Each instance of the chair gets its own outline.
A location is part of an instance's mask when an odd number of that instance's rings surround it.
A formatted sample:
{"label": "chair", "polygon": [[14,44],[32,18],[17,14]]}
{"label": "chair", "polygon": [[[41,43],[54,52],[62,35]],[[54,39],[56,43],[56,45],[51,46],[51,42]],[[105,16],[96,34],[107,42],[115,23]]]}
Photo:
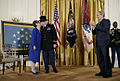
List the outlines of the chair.
{"label": "chair", "polygon": [[18,62],[19,68],[19,73],[21,73],[21,59],[16,56],[16,45],[14,44],[5,44],[1,47],[3,47],[3,54],[2,52],[3,56],[2,60],[3,66],[3,74],[4,76],[5,68],[5,64],[8,63],[13,63],[13,72],[15,69],[15,62]]}
{"label": "chair", "polygon": [[[28,60],[29,52],[29,44],[23,44],[23,69],[26,73],[26,61],[30,61]],[[39,64],[39,72],[40,70],[40,62]]]}
{"label": "chair", "polygon": [[26,61],[28,61],[29,51],[29,44],[23,44],[23,71],[24,69],[26,73]]}

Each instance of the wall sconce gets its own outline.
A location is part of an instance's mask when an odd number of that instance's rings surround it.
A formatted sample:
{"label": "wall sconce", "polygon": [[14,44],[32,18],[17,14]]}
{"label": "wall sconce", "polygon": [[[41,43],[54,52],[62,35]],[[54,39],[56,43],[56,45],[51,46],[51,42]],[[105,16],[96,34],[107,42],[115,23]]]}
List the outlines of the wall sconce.
{"label": "wall sconce", "polygon": [[22,17],[13,17],[11,18],[13,22],[18,22],[22,21]]}

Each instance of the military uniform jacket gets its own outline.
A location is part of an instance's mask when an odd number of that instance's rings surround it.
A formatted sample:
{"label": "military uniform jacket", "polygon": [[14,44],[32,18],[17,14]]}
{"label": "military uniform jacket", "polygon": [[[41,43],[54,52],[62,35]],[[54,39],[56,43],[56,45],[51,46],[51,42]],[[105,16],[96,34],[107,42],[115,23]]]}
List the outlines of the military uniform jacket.
{"label": "military uniform jacket", "polygon": [[[112,28],[110,31],[110,42],[111,44],[109,45],[113,46],[120,46],[120,35],[120,29],[116,28],[118,29]],[[115,44],[116,41],[118,41],[119,43],[118,45]]]}
{"label": "military uniform jacket", "polygon": [[53,44],[56,43],[54,44],[58,43],[53,41],[57,41],[57,36],[55,28],[53,24],[47,24],[46,27],[43,27],[42,25],[41,30],[42,36],[41,49],[44,51],[48,51],[52,49],[53,49]]}

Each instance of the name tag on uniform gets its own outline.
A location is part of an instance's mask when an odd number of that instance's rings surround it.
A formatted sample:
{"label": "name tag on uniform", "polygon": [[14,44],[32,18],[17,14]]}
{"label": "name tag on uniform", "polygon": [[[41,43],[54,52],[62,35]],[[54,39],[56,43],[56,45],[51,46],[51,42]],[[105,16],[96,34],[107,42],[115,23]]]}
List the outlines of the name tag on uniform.
{"label": "name tag on uniform", "polygon": [[51,30],[51,28],[47,28],[47,30]]}
{"label": "name tag on uniform", "polygon": [[120,33],[120,29],[118,32]]}

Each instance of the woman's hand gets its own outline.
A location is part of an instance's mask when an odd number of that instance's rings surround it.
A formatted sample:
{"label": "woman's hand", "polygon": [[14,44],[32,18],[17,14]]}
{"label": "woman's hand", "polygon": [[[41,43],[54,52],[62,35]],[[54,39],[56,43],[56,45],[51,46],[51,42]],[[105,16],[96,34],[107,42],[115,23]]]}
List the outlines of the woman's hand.
{"label": "woman's hand", "polygon": [[35,51],[36,50],[36,46],[33,46],[33,50]]}

